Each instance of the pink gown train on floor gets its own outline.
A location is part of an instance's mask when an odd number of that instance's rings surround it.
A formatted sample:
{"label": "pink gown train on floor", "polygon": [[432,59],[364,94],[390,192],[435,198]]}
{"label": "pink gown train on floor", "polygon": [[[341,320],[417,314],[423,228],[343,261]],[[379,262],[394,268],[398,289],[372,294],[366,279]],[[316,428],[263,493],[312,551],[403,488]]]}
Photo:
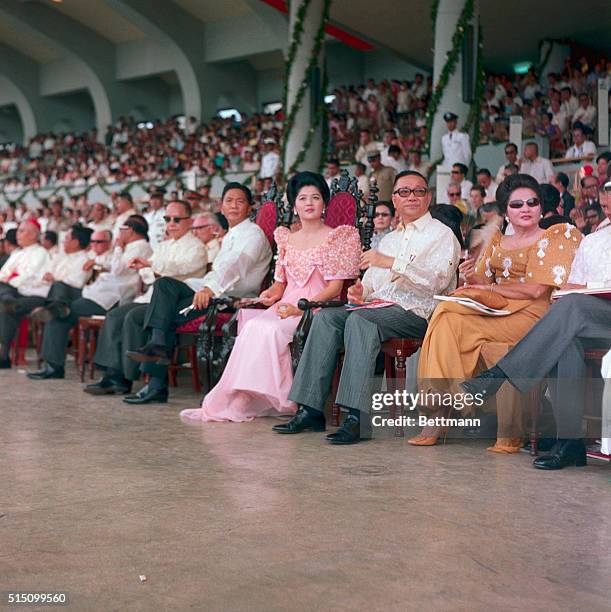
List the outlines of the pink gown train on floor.
{"label": "pink gown train on floor", "polygon": [[[238,320],[239,333],[224,372],[219,382],[205,397],[201,408],[181,411],[181,416],[192,420],[242,422],[252,420],[257,417],[293,414],[297,406],[287,398],[293,379],[289,345],[301,317],[295,316],[280,320],[273,305],[264,311],[244,310],[240,312]],[[274,235],[279,253],[274,280],[287,283],[284,294],[280,301],[296,305],[300,298],[310,299],[321,292],[331,280],[357,278],[360,249],[358,232],[353,227],[341,226],[330,231],[326,242],[305,250],[297,249],[288,244],[290,232],[285,228],[277,228]]]}

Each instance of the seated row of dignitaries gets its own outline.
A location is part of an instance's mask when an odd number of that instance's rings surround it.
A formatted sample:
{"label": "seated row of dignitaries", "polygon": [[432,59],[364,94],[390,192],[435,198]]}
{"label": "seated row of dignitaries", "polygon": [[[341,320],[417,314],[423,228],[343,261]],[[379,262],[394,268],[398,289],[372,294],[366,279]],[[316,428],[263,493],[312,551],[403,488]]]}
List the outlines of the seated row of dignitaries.
{"label": "seated row of dignitaries", "polygon": [[19,247],[0,270],[0,368],[10,368],[9,349],[18,329],[21,319],[36,309],[51,303],[69,303],[81,296],[81,291],[91,274],[91,269],[85,265],[89,258],[88,249],[90,242],[92,230],[76,223],[67,231],[63,241],[63,251],[51,258],[46,249],[39,244],[40,227],[36,221],[29,220],[21,223],[18,228],[17,236]]}
{"label": "seated row of dignitaries", "polygon": [[[228,183],[222,192],[221,211],[230,226],[210,271],[206,274],[206,249],[202,241],[198,241],[202,254],[185,252],[189,247],[183,247],[166,254],[167,268],[154,270],[158,277],[141,303],[118,308],[110,312],[99,339],[95,359],[96,364],[106,368],[105,376],[98,382],[84,389],[91,394],[129,393],[133,381],[139,378],[141,370],[149,374],[149,382],[138,393],[124,398],[127,403],[147,403],[155,401],[167,402],[167,359],[175,343],[176,328],[189,320],[202,316],[211,298],[226,295],[238,297],[256,296],[269,267],[272,255],[270,245],[263,231],[249,219],[253,202],[250,190],[239,183]],[[185,239],[190,225],[190,219],[179,218],[183,204],[176,202],[168,206],[166,218],[168,234],[175,240]],[[184,316],[178,312],[192,304],[193,309]]]}
{"label": "seated row of dignitaries", "polygon": [[32,316],[45,321],[41,353],[41,357],[46,361],[46,365],[40,371],[28,373],[28,377],[32,379],[64,378],[64,365],[68,344],[70,331],[81,316],[104,315],[114,306],[131,302],[139,292],[141,284],[138,272],[129,265],[135,258],[148,259],[152,253],[147,234],[148,226],[146,221],[141,215],[132,215],[126,219],[121,227],[114,249],[110,249],[112,237],[108,231],[94,233],[92,240],[92,249],[97,253],[95,259],[91,259],[86,266],[98,268],[98,275],[92,283],[85,285],[81,293],[74,291],[67,301],[49,301],[46,306],[38,309]]}

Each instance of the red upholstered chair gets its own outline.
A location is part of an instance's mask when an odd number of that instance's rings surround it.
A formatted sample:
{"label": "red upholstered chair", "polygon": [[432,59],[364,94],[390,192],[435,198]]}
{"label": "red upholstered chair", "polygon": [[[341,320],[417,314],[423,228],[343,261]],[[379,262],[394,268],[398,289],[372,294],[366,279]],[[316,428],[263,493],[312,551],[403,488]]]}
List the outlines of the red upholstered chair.
{"label": "red upholstered chair", "polygon": [[277,226],[277,207],[275,201],[265,201],[258,210],[255,222],[264,232],[272,248],[274,244],[273,234]]}
{"label": "red upholstered chair", "polygon": [[13,366],[27,365],[26,356],[26,352],[28,344],[29,334],[29,318],[26,317],[21,320],[16,337],[11,344],[12,354],[11,360]]}
{"label": "red upholstered chair", "polygon": [[331,197],[326,209],[325,218],[325,224],[331,228],[335,228],[344,225],[354,226],[356,223],[356,218],[357,204],[355,198],[351,193],[345,192],[339,192]]}

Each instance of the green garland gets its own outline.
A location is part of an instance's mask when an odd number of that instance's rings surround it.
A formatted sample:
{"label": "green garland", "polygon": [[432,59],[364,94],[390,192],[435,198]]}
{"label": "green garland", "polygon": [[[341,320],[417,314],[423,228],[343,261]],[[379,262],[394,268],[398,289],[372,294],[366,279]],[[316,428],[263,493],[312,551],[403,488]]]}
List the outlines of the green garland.
{"label": "green garland", "polygon": [[[285,67],[285,77],[283,98],[285,113],[283,144],[282,151],[286,151],[288,140],[293,127],[296,116],[302,106],[303,100],[310,84],[312,75],[318,64],[318,58],[324,41],[325,29],[329,16],[331,0],[324,0],[323,10],[310,58],[297,92],[294,102],[289,110],[288,105],[289,78],[302,37],[305,17],[312,0],[302,0],[295,19],[290,47]],[[296,159],[290,168],[284,170],[285,177],[293,173],[302,162],[313,139],[316,130],[322,121],[324,129],[324,115],[326,111],[324,103],[324,93],[326,89],[327,81],[325,72],[321,94],[321,99],[317,101],[316,113],[305,142]]]}
{"label": "green garland", "polygon": [[[474,10],[474,0],[467,0],[459,17],[452,41],[452,48],[448,53],[447,59],[430,99],[426,114],[428,141],[426,152],[430,153],[431,147],[433,122],[450,78],[454,74],[461,51],[467,27],[473,16]],[[479,143],[480,124],[479,119],[481,101],[483,97],[486,77],[483,62],[483,34],[481,26],[478,26],[477,75],[475,86],[474,99],[470,107],[468,116],[463,128],[465,132],[470,134],[471,149],[474,153]],[[432,6],[431,15],[434,36],[439,4],[439,0],[435,0]],[[428,170],[429,178],[443,160],[443,156],[430,163]]]}
{"label": "green garland", "polygon": [[[474,8],[474,0],[467,0],[459,17],[456,28],[452,38],[452,47],[448,54],[446,62],[442,70],[438,81],[433,90],[426,113],[428,141],[427,153],[430,153],[433,122],[444,93],[450,78],[455,71],[461,50],[467,27],[473,16]],[[439,0],[435,1],[432,11],[432,15],[436,20]],[[435,30],[435,22],[433,22],[433,33]]]}

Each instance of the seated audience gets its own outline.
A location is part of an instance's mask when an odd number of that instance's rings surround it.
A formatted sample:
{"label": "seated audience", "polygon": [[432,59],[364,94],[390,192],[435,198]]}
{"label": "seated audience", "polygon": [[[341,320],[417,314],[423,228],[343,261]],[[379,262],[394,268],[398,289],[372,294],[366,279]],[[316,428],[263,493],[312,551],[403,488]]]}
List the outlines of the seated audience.
{"label": "seated audience", "polygon": [[10,364],[8,357],[9,348],[22,318],[48,304],[55,302],[68,303],[78,295],[90,276],[90,272],[83,269],[88,257],[86,249],[89,245],[91,229],[78,224],[73,225],[66,233],[63,243],[63,252],[51,259],[44,247],[37,244],[39,227],[30,221],[20,223],[18,235],[21,250],[14,253],[15,257],[10,259],[0,272],[0,367],[9,368]]}
{"label": "seated audience", "polygon": [[573,144],[566,152],[565,157],[568,159],[578,158],[593,159],[596,154],[596,145],[589,140],[586,140],[586,132],[589,131],[581,122],[578,122],[573,125],[572,136],[573,134]]}
{"label": "seated audience", "polygon": [[[84,286],[80,295],[73,293],[74,300],[63,302],[50,302],[40,314],[40,318],[47,321],[45,325],[40,356],[46,363],[46,367],[36,372],[28,373],[28,378],[33,379],[64,378],[64,366],[70,331],[78,322],[79,318],[106,314],[113,306],[131,302],[138,293],[140,286],[140,278],[137,271],[129,267],[129,263],[136,257],[147,259],[153,254],[148,242],[146,219],[139,215],[130,216],[121,228],[117,245],[112,253],[109,269],[101,272],[93,283]],[[94,237],[105,232],[95,232]]]}
{"label": "seated audience", "polygon": [[[469,286],[458,288],[453,295],[470,297],[484,301],[491,296],[499,297],[497,307],[510,311],[510,316],[483,316],[480,312],[452,302],[443,302],[437,306],[431,320],[422,346],[418,370],[419,388],[427,392],[431,390],[442,393],[455,392],[455,384],[472,376],[477,367],[483,345],[488,342],[501,342],[512,344],[518,341],[546,311],[549,305],[551,290],[566,283],[575,251],[582,236],[575,228],[568,227],[563,231],[558,225],[544,231],[538,225],[541,215],[541,192],[539,184],[531,176],[521,174],[504,180],[497,191],[497,201],[513,226],[515,233],[511,236],[503,236],[499,231],[494,235],[477,262],[468,258],[459,268]],[[407,441],[412,445],[429,446],[436,444],[444,429],[439,426],[426,426],[419,435]],[[521,446],[521,438],[503,430],[492,452],[517,452]],[[433,412],[434,416],[443,416],[447,409],[435,405]]]}
{"label": "seated audience", "polygon": [[[228,183],[223,190],[221,209],[228,222],[230,229],[222,241],[221,248],[214,261],[210,272],[185,278],[161,278],[155,283],[150,303],[143,316],[141,327],[145,335],[142,343],[128,352],[133,367],[138,367],[138,361],[143,363],[142,370],[149,375],[149,383],[139,393],[124,399],[128,403],[147,403],[155,401],[167,401],[168,394],[167,377],[168,358],[175,343],[175,331],[181,324],[203,315],[211,299],[227,295],[238,297],[256,296],[268,271],[272,255],[268,240],[259,226],[249,220],[253,202],[250,190],[239,183]],[[192,305],[192,310],[182,315],[180,311]],[[150,334],[150,341],[145,343]]]}
{"label": "seated audience", "polygon": [[[127,303],[108,311],[104,325],[100,332],[93,363],[106,371],[103,377],[99,382],[86,386],[85,392],[96,395],[130,392],[132,384],[140,375],[138,364],[127,357],[126,351],[137,349],[145,343],[146,335],[143,325],[148,303],[151,299],[153,284],[159,277],[171,277],[181,280],[206,273],[207,255],[205,245],[191,233],[191,208],[185,201],[175,200],[167,205],[165,218],[169,239],[160,242],[150,258],[135,256],[128,264],[130,269],[138,271],[142,280],[149,288],[145,294],[136,298],[133,302]],[[121,227],[129,226],[126,218],[122,226],[118,228],[119,234],[125,231]]]}

